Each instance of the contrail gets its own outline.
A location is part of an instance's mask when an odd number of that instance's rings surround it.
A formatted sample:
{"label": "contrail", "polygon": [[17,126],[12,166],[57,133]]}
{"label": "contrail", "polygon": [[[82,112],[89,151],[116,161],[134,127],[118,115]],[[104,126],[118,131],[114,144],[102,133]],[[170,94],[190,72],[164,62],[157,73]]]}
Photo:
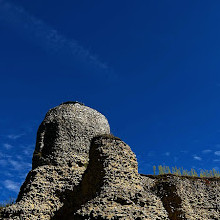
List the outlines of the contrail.
{"label": "contrail", "polygon": [[15,6],[15,5],[4,0],[0,0],[0,20],[6,22],[11,28],[16,30],[19,33],[25,33],[25,36],[32,41],[38,44],[44,49],[46,49],[48,53],[52,53],[62,58],[67,58],[67,60],[77,62],[92,68],[97,69],[104,72],[108,71],[108,67],[105,63],[100,61],[96,56],[92,54],[86,49],[81,46],[76,40],[72,39],[68,39],[64,36],[58,33],[58,31],[48,25],[43,21],[31,15],[23,8],[19,6]]}

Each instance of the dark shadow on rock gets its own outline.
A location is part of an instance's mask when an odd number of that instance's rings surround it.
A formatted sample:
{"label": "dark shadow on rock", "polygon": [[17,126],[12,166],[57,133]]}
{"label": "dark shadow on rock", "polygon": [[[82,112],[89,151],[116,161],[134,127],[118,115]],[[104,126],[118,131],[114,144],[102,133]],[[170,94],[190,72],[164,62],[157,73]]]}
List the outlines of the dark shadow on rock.
{"label": "dark shadow on rock", "polygon": [[163,176],[161,179],[156,182],[155,186],[150,189],[161,199],[162,203],[168,214],[169,219],[172,220],[186,220],[185,213],[182,212],[182,200],[180,196],[178,195],[176,186],[175,184],[170,182],[168,178],[167,177],[169,176]]}
{"label": "dark shadow on rock", "polygon": [[64,220],[74,219],[78,220],[85,219],[104,219],[101,217],[94,217],[92,211],[89,216],[85,216],[83,217],[79,215],[75,214],[75,213],[83,204],[99,195],[100,190],[103,185],[103,178],[105,174],[104,171],[104,163],[103,165],[104,159],[96,149],[96,146],[92,140],[89,156],[89,163],[87,169],[83,175],[82,180],[79,185],[72,190],[65,190],[63,193],[57,192],[60,199],[64,204],[59,210],[55,212],[55,215],[50,220],[55,220],[66,219]]}
{"label": "dark shadow on rock", "polygon": [[52,155],[53,155],[54,147],[56,141],[58,128],[58,124],[53,122],[49,123],[42,123],[39,127],[37,134],[36,146],[35,150],[33,154],[32,163],[32,169],[34,169],[38,167],[39,166],[52,164],[51,159],[47,158]]}

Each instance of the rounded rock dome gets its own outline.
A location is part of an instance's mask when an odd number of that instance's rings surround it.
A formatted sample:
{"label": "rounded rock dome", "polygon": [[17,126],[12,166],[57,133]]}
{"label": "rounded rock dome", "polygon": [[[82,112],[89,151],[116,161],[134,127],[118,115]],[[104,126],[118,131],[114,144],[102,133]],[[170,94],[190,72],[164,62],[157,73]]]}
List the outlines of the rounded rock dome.
{"label": "rounded rock dome", "polygon": [[33,168],[43,165],[47,165],[49,164],[57,166],[83,166],[88,159],[90,145],[92,138],[98,135],[110,133],[110,128],[107,120],[104,115],[103,115],[97,111],[78,102],[65,102],[60,105],[49,110],[46,115],[38,130],[35,150],[33,158]]}

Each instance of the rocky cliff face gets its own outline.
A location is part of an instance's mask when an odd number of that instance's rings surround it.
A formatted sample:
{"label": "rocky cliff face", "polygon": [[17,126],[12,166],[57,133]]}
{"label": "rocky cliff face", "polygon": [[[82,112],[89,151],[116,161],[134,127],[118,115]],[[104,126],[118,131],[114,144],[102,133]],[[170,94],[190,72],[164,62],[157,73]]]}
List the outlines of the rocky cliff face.
{"label": "rocky cliff face", "polygon": [[68,102],[52,109],[48,112],[38,131],[35,151],[33,157],[32,168],[20,190],[16,203],[4,209],[1,215],[1,219],[52,219],[56,220],[65,219],[81,220],[86,219],[134,219],[138,220],[143,219],[173,219],[199,219],[203,220],[214,219],[220,219],[220,180],[214,178],[206,179],[187,177],[180,177],[172,175],[154,176],[149,176],[138,174],[138,166],[135,154],[131,150],[129,146],[118,138],[110,135],[110,129],[106,118],[101,114],[94,110],[79,103],[72,102]]}

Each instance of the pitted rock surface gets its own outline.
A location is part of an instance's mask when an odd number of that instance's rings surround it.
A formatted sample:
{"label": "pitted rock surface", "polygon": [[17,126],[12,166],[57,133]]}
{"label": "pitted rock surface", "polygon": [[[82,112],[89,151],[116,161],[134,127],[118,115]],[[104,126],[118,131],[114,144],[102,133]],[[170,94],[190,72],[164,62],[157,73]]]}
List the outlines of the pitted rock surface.
{"label": "pitted rock surface", "polygon": [[76,102],[77,103],[71,103],[67,102],[60,105],[52,109],[47,113],[45,118],[41,124],[38,131],[35,151],[33,157],[33,169],[39,166],[44,165],[67,166],[71,167],[76,165],[81,166],[87,162],[88,158],[90,143],[93,137],[102,134],[109,134],[110,130],[108,122],[106,118],[101,114],[95,110]]}
{"label": "pitted rock surface", "polygon": [[5,219],[50,219],[55,211],[59,209],[64,204],[60,201],[59,194],[66,189],[71,189],[79,183],[88,164],[90,143],[93,137],[102,134],[110,134],[110,128],[107,119],[100,113],[95,110],[81,104],[68,102],[69,103],[64,103],[48,111],[38,130],[35,150],[33,155],[32,168],[20,190],[17,200],[15,204],[5,209],[3,215]]}
{"label": "pitted rock surface", "polygon": [[204,220],[220,220],[220,178],[204,178],[185,176],[178,176],[171,174],[165,174],[157,176],[147,175],[142,175],[142,181],[145,186],[154,194],[159,197],[162,202],[164,207],[168,214],[169,219],[174,220]]}
{"label": "pitted rock surface", "polygon": [[119,139],[109,134],[110,130],[107,120],[103,115],[92,109],[75,102],[67,102],[50,110],[47,114],[38,131],[35,151],[33,157],[32,169],[27,176],[25,181],[20,190],[16,203],[4,209],[0,214],[0,219],[33,220],[69,220],[91,220],[95,219],[104,220],[114,220],[118,219],[127,220],[186,220],[220,220],[220,178],[201,178],[177,176],[169,174],[156,176],[139,174],[136,157],[128,145]]}
{"label": "pitted rock surface", "polygon": [[53,220],[58,220],[62,218],[67,219],[116,219],[130,220],[135,219],[167,219],[167,213],[160,199],[149,191],[145,189],[141,181],[141,177],[138,173],[138,166],[135,154],[131,150],[129,146],[119,139],[109,135],[104,135],[99,137],[94,138],[90,150],[90,162],[81,182],[73,191],[68,190],[63,193],[64,206],[54,215]]}

